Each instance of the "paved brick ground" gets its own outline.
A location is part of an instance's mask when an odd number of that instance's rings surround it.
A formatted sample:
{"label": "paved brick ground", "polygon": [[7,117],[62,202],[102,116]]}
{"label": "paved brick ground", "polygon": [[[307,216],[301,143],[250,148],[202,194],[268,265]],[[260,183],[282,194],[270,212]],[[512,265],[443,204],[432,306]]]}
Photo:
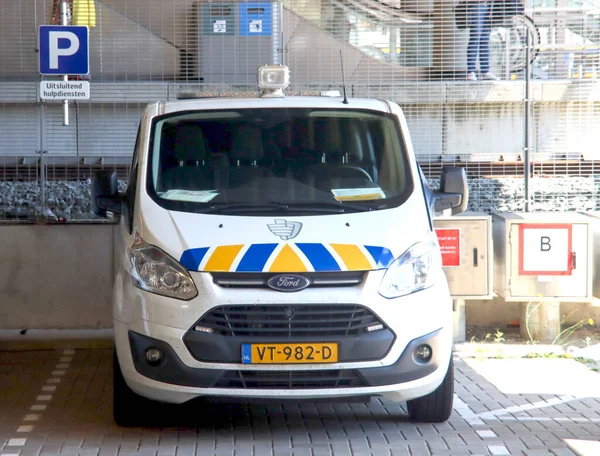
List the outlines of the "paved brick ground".
{"label": "paved brick ground", "polygon": [[395,404],[375,398],[369,404],[277,404],[266,406],[233,404],[223,405],[200,402],[181,407],[166,407],[156,411],[160,419],[143,428],[119,428],[112,422],[112,350],[98,349],[76,351],[0,352],[0,456],[76,456],[177,456],[210,455],[251,456],[390,455],[576,455],[567,446],[565,439],[600,440],[600,400],[596,398],[575,399],[550,395],[504,395],[461,360],[457,359],[455,412],[446,424],[413,424],[406,414],[405,404]]}

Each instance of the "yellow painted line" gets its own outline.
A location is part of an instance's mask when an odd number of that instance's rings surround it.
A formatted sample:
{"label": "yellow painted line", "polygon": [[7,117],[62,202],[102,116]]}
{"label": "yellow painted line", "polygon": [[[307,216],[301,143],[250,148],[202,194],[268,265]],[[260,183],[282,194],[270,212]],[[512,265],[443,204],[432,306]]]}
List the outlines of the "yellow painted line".
{"label": "yellow painted line", "polygon": [[232,264],[243,247],[245,245],[235,245],[221,246],[217,247],[204,267],[204,271],[222,272],[226,272],[230,270]]}
{"label": "yellow painted line", "polygon": [[349,271],[372,270],[372,265],[357,245],[349,244],[330,244],[343,261]]}
{"label": "yellow painted line", "polygon": [[300,258],[288,244],[286,244],[279,253],[270,267],[269,272],[307,272],[307,268]]}

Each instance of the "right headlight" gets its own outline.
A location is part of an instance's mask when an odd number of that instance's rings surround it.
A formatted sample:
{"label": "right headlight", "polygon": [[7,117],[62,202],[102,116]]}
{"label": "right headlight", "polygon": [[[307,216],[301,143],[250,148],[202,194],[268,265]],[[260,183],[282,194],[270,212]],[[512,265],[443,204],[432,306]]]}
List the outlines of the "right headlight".
{"label": "right headlight", "polygon": [[441,262],[441,257],[437,243],[433,241],[424,241],[413,245],[389,266],[380,285],[379,294],[386,298],[395,298],[416,292],[430,287],[438,281],[443,273]]}
{"label": "right headlight", "polygon": [[127,249],[131,267],[131,274],[134,284],[145,291],[182,300],[190,300],[198,294],[193,280],[186,269],[178,262],[157,247],[148,244],[136,233],[135,243]]}

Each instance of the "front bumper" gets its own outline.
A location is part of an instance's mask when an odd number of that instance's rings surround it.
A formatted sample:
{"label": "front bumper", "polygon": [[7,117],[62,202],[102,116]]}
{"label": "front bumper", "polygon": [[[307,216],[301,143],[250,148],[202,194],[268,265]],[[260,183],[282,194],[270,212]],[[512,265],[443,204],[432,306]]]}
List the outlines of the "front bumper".
{"label": "front bumper", "polygon": [[[128,331],[129,352],[119,356],[122,367],[127,364],[122,358],[130,358],[134,371],[125,376],[132,389],[142,395],[160,401],[182,403],[199,396],[210,396],[251,397],[290,399],[385,395],[396,401],[407,400],[427,394],[437,387],[444,377],[449,361],[449,350],[445,349],[447,345],[448,329],[442,328],[411,341],[396,362],[388,366],[369,368],[331,369],[319,369],[313,365],[311,369],[301,370],[287,370],[278,365],[276,370],[228,369],[213,369],[195,368],[185,365],[170,346],[166,342],[143,335],[133,331]],[[419,362],[414,355],[416,347],[425,343],[432,348],[433,356],[427,363]],[[158,348],[164,355],[160,363],[153,364],[146,361],[145,353],[148,348]]]}
{"label": "front bumper", "polygon": [[[445,282],[425,290],[393,300],[388,300],[380,296],[377,291],[385,271],[372,271],[361,287],[343,287],[332,289],[307,289],[295,294],[278,293],[265,290],[230,290],[214,285],[205,273],[193,277],[201,293],[194,300],[185,302],[150,294],[134,287],[127,281],[122,281],[122,288],[117,287],[114,324],[117,354],[126,383],[140,395],[163,402],[182,403],[200,396],[254,397],[280,399],[309,399],[358,396],[385,395],[395,401],[409,400],[432,392],[443,380],[451,356],[452,338],[452,313],[450,296]],[[266,306],[291,305],[299,303],[327,306],[338,303],[351,303],[369,308],[388,328],[393,339],[385,337],[378,341],[365,339],[364,332],[358,341],[371,352],[347,350],[347,342],[341,345],[340,362],[332,364],[272,365],[241,364],[240,342],[275,342],[270,337],[252,341],[236,335],[236,343],[222,345],[212,359],[198,356],[199,351],[192,350],[192,341],[185,336],[201,317],[216,306],[227,305],[233,306],[256,302]],[[431,343],[435,357],[426,365],[412,364],[413,341],[424,341],[433,336]],[[168,364],[151,369],[144,365],[146,348],[156,343],[168,356]],[[211,344],[200,335],[196,341],[204,347],[204,353],[219,341],[213,336]],[[278,374],[284,372],[293,382],[283,382]],[[384,331],[374,331],[375,335],[385,336]],[[331,342],[322,338],[315,340]]]}

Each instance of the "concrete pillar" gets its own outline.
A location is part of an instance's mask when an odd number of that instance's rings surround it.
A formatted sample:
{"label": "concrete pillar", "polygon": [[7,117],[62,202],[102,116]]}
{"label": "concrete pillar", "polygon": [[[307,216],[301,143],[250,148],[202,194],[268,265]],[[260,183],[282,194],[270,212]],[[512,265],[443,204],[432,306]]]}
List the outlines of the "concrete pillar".
{"label": "concrete pillar", "polygon": [[446,79],[463,78],[466,76],[466,44],[467,30],[460,30],[456,28],[454,12],[455,0],[434,0],[433,7],[433,58],[431,70],[431,74],[432,78]]}
{"label": "concrete pillar", "polygon": [[523,339],[549,343],[553,342],[560,332],[560,302],[556,301],[538,303],[534,302],[530,303],[521,303],[520,324],[520,334]]}
{"label": "concrete pillar", "polygon": [[460,342],[464,342],[466,339],[466,304],[464,299],[453,299],[453,340],[455,343]]}

